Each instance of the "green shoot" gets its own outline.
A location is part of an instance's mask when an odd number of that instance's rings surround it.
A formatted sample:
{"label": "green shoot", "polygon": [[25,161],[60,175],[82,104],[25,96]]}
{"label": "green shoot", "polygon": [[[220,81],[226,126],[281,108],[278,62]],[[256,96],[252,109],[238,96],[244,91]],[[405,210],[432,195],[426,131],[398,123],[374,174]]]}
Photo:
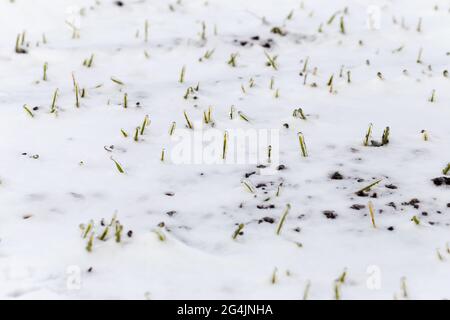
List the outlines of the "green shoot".
{"label": "green shoot", "polygon": [[401,279],[401,286],[402,294],[403,298],[407,299],[408,297],[408,293],[407,288],[406,279],[407,278],[403,277]]}
{"label": "green shoot", "polygon": [[182,112],[184,113],[185,121],[186,119],[187,127],[190,129],[194,129],[193,125],[190,120],[186,112],[187,111]]}
{"label": "green shoot", "polygon": [[340,289],[341,283],[337,281],[335,281],[334,284],[334,294],[335,300],[340,300],[341,295],[340,293]]}
{"label": "green shoot", "polygon": [[117,221],[116,220],[115,227],[115,240],[118,244],[119,243],[121,242],[121,238],[123,229],[123,225],[122,225]]}
{"label": "green shoot", "polygon": [[186,70],[185,66],[183,66],[180,73],[179,79],[179,83],[184,83],[185,78],[185,74]]}
{"label": "green shoot", "polygon": [[238,55],[238,53],[233,53],[229,55],[231,56],[230,57],[228,61],[227,60],[227,64],[233,67],[236,67],[236,59]]}
{"label": "green shoot", "polygon": [[92,252],[94,237],[94,233],[92,233],[88,241],[86,246],[86,250],[89,252]]}
{"label": "green shoot", "polygon": [[302,71],[302,73],[306,73],[308,65],[309,59],[309,58],[308,56],[305,60]]}
{"label": "green shoot", "polygon": [[47,76],[48,64],[46,61],[43,66],[43,81],[47,81],[48,80]]}
{"label": "green shoot", "polygon": [[169,135],[172,136],[176,128],[176,122],[172,122],[172,123],[169,129]]}
{"label": "green shoot", "polygon": [[271,77],[269,87],[270,90],[273,90],[274,84],[274,77]]}
{"label": "green shoot", "polygon": [[122,86],[125,85],[124,82],[123,82],[120,80],[116,78],[112,77],[111,78],[110,77],[111,81],[117,84]]}
{"label": "green shoot", "polygon": [[449,162],[445,168],[444,168],[442,172],[443,172],[444,175],[447,175],[450,171],[450,164]]}
{"label": "green shoot", "polygon": [[165,161],[165,148],[163,148],[161,152],[160,161],[163,162]]}
{"label": "green shoot", "polygon": [[120,129],[121,133],[123,136],[123,137],[127,138],[128,137],[128,133],[123,129]]}
{"label": "green shoot", "polygon": [[149,117],[147,114],[144,118],[141,128],[140,133],[140,135],[143,135],[146,127],[148,126],[150,122]]}
{"label": "green shoot", "polygon": [[211,123],[212,121],[212,109],[210,105],[208,108],[207,116],[206,119],[207,119],[207,123]]}
{"label": "green shoot", "polygon": [[367,133],[366,133],[363,145],[366,146],[368,146],[369,145],[369,141],[371,136],[373,126],[371,123],[368,128]]}
{"label": "green shoot", "polygon": [[206,40],[206,25],[204,21],[202,23],[202,29],[200,35],[201,40],[204,41]]}
{"label": "green shoot", "polygon": [[419,51],[416,61],[419,65],[420,64],[422,63],[422,57],[423,49],[421,48],[420,47]]}
{"label": "green shoot", "polygon": [[372,202],[370,201],[369,201],[368,205],[371,221],[374,228],[378,228],[376,226],[374,212],[374,207]]}
{"label": "green shoot", "polygon": [[281,191],[282,183],[280,183],[277,188],[276,195],[276,197],[279,197],[281,193]]}
{"label": "green shoot", "polygon": [[133,138],[135,142],[138,142],[139,141],[139,137],[140,127],[136,127],[135,131],[134,138]]}
{"label": "green shoot", "polygon": [[310,286],[311,288],[311,282],[308,280],[305,287],[303,296],[303,300],[307,300],[309,296]]}
{"label": "green shoot", "polygon": [[93,64],[94,57],[94,53],[93,55],[92,53],[89,59],[85,59],[83,62],[83,66],[88,67],[86,68],[91,68]]}
{"label": "green shoot", "polygon": [[360,194],[367,191],[370,191],[372,187],[376,186],[378,184],[383,180],[381,179],[379,179],[374,182],[363,188],[356,192],[356,194]]}
{"label": "green shoot", "polygon": [[242,229],[243,230],[245,225],[241,223],[242,224],[239,224],[237,229],[234,232],[231,239],[236,240],[238,236],[242,233]]}
{"label": "green shoot", "polygon": [[277,273],[278,269],[275,267],[273,271],[271,279],[271,283],[274,284],[277,282]]}
{"label": "green shoot", "polygon": [[340,33],[342,34],[346,34],[346,32],[344,22],[344,16],[341,16],[340,21]]}
{"label": "green shoot", "polygon": [[420,33],[422,29],[422,18],[419,18],[417,26],[416,31]]}
{"label": "green shoot", "polygon": [[292,19],[294,14],[294,10],[291,10],[287,17],[286,18],[287,20],[291,20]]}
{"label": "green shoot", "polygon": [[308,157],[307,149],[306,146],[304,138],[304,135],[300,132],[298,132],[298,136],[300,145],[301,153],[303,157]]}
{"label": "green shoot", "polygon": [[111,157],[111,160],[114,162],[117,169],[120,173],[124,174],[125,172],[123,168],[122,167],[119,162],[118,162],[114,159]]}
{"label": "green shoot", "polygon": [[344,269],[343,273],[340,276],[337,280],[338,282],[342,284],[346,282],[345,281],[347,274],[347,269]]}
{"label": "green shoot", "polygon": [[303,111],[302,108],[298,108],[293,111],[293,117],[299,118],[303,120],[307,120],[306,116],[305,116]]}
{"label": "green shoot", "polygon": [[431,97],[429,99],[430,102],[435,102],[435,93],[436,93],[435,89],[433,89],[431,95]]}
{"label": "green shoot", "polygon": [[104,230],[101,235],[100,234],[99,240],[104,241],[105,241],[107,236],[109,232],[109,226],[106,226]]}
{"label": "green shoot", "polygon": [[266,65],[273,68],[274,70],[278,70],[278,68],[276,62],[277,56],[275,56],[271,57],[265,50],[264,53],[267,59]]}
{"label": "green shoot", "polygon": [[382,138],[382,145],[387,145],[389,143],[389,139],[390,129],[389,127],[386,127],[383,133]]}
{"label": "green shoot", "polygon": [[23,45],[24,39],[24,35],[23,33],[22,42],[21,39],[22,34],[18,34],[16,40],[15,48],[15,52],[18,54],[26,54],[27,52],[28,51],[24,49],[20,46]]}
{"label": "green shoot", "polygon": [[144,41],[147,42],[148,42],[149,28],[149,24],[148,20],[145,20],[144,29]]}
{"label": "green shoot", "polygon": [[53,95],[51,107],[51,111],[49,112],[53,113],[56,113],[56,103],[58,95],[58,89],[56,89]]}
{"label": "green shoot", "polygon": [[427,131],[425,130],[423,130],[421,131],[422,135],[424,141],[428,141],[429,140],[429,136]]}
{"label": "green shoot", "polygon": [[339,13],[339,12],[340,11],[336,12],[328,19],[327,23],[328,25],[332,24],[335,18]]}
{"label": "green shoot", "polygon": [[230,109],[229,116],[232,121],[234,118],[235,110],[234,106],[231,106]]}
{"label": "green shoot", "polygon": [[184,96],[183,97],[184,99],[188,99],[190,94],[193,94],[194,93],[194,89],[192,87],[188,87]]}
{"label": "green shoot", "polygon": [[162,231],[158,230],[153,230],[153,231],[157,236],[159,241],[164,242],[166,239],[166,237]]}
{"label": "green shoot", "polygon": [[440,261],[444,261],[444,258],[440,252],[439,249],[436,249],[437,256]]}
{"label": "green shoot", "polygon": [[123,107],[126,108],[128,107],[128,94],[126,93],[124,93],[123,102]]}
{"label": "green shoot", "polygon": [[34,115],[27,104],[26,103],[23,107],[23,108],[28,115],[33,118],[34,118]]}
{"label": "green shoot", "polygon": [[329,79],[327,83],[327,86],[331,87],[333,84],[333,82],[334,74],[332,74]]}
{"label": "green shoot", "polygon": [[416,215],[412,217],[411,221],[413,221],[416,225],[420,225],[420,221],[418,217]]}
{"label": "green shoot", "polygon": [[226,156],[227,149],[228,137],[228,133],[229,132],[225,131],[223,139],[223,146],[222,155],[222,159],[225,160]]}
{"label": "green shoot", "polygon": [[291,208],[291,205],[288,203],[286,206],[285,210],[277,226],[276,231],[276,235],[280,235],[281,231],[282,228],[285,222],[287,216]]}
{"label": "green shoot", "polygon": [[209,59],[210,59],[215,51],[215,49],[211,49],[213,50],[207,50],[203,56],[203,58],[208,60]]}
{"label": "green shoot", "polygon": [[238,110],[238,114],[241,119],[247,122],[250,122],[249,119],[243,112],[239,111]]}
{"label": "green shoot", "polygon": [[84,230],[83,236],[84,240],[88,235],[89,233],[93,228],[94,224],[95,223],[91,220],[87,226],[86,226]]}
{"label": "green shoot", "polygon": [[75,105],[78,109],[80,107],[79,96],[79,90],[78,85],[79,84],[75,83],[75,96],[76,102],[75,100]]}
{"label": "green shoot", "polygon": [[251,182],[248,180],[244,179],[243,181],[242,179],[242,184],[247,191],[251,193],[255,193],[255,189]]}

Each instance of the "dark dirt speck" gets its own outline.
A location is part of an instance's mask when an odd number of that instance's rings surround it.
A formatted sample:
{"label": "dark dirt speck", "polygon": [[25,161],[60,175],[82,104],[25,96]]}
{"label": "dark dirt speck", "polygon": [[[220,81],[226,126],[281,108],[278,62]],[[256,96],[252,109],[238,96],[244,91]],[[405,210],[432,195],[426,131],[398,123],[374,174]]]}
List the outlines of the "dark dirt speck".
{"label": "dark dirt speck", "polygon": [[340,174],[340,173],[336,171],[337,172],[335,172],[329,177],[333,180],[342,180],[343,178],[342,174]]}
{"label": "dark dirt speck", "polygon": [[437,186],[446,185],[450,185],[450,177],[438,177],[433,179],[432,178],[432,182]]}
{"label": "dark dirt speck", "polygon": [[268,223],[272,224],[276,221],[272,218],[270,217],[266,217],[262,218],[260,221],[259,219],[259,223],[267,222]]}
{"label": "dark dirt speck", "polygon": [[337,212],[336,214],[335,211],[330,210],[326,210],[324,211],[323,212],[323,213],[327,219],[336,219],[338,215],[337,216]]}
{"label": "dark dirt speck", "polygon": [[271,204],[267,205],[257,205],[257,208],[260,209],[274,209],[275,207],[275,205]]}
{"label": "dark dirt speck", "polygon": [[418,198],[414,198],[412,199],[408,202],[403,202],[402,205],[407,205],[412,206],[416,209],[420,208],[419,207],[420,200],[416,199]]}

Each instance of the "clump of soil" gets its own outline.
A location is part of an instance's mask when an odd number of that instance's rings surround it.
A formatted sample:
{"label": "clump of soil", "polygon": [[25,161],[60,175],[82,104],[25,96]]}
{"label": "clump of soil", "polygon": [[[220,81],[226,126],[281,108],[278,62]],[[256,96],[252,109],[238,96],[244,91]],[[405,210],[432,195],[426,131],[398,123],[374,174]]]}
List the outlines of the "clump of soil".
{"label": "clump of soil", "polygon": [[442,176],[444,177],[439,177],[432,179],[432,182],[437,186],[446,185],[450,185],[450,177],[448,177]]}
{"label": "clump of soil", "polygon": [[331,210],[326,210],[324,211],[323,212],[323,213],[327,219],[336,219],[338,215],[337,214],[335,211]]}
{"label": "clump of soil", "polygon": [[402,205],[408,205],[412,206],[416,209],[420,208],[419,207],[420,200],[416,199],[418,198],[414,198],[412,199],[408,202],[403,202]]}
{"label": "clump of soil", "polygon": [[387,204],[386,205],[391,207],[395,209],[397,209],[397,207],[395,203],[394,202],[390,202]]}
{"label": "clump of soil", "polygon": [[366,206],[362,204],[355,204],[353,205],[349,208],[356,210],[360,210],[365,208]]}
{"label": "clump of soil", "polygon": [[333,173],[330,177],[330,179],[335,180],[341,180],[343,179],[343,175],[336,171],[336,172]]}
{"label": "clump of soil", "polygon": [[257,205],[257,208],[260,209],[274,209],[275,207],[275,205],[271,204],[267,205]]}
{"label": "clump of soil", "polygon": [[258,221],[258,223],[261,223],[266,222],[272,224],[276,221],[272,218],[270,217],[265,217]]}
{"label": "clump of soil", "polygon": [[177,211],[174,210],[166,212],[167,215],[171,217],[177,213]]}
{"label": "clump of soil", "polygon": [[245,178],[248,178],[253,175],[257,173],[254,171],[250,172],[245,174]]}

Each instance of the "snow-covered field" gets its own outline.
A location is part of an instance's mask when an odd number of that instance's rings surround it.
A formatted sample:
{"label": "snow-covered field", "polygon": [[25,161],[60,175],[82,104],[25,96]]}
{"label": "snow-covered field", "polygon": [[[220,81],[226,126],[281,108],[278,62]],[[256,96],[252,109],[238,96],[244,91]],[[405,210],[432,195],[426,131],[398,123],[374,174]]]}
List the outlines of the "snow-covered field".
{"label": "snow-covered field", "polygon": [[[15,299],[443,299],[450,297],[450,172],[445,173],[450,155],[450,66],[450,5],[449,1],[265,0],[122,0],[0,0],[0,298]],[[233,132],[245,128],[249,133],[274,131],[276,139],[271,141],[273,162],[279,157],[275,172],[260,171],[267,160],[223,164],[198,161],[180,163],[172,151],[181,143],[173,139],[181,132],[192,134]],[[298,132],[302,132],[308,157],[302,155]],[[381,136],[387,126],[391,132],[383,146]],[[363,146],[370,123],[373,131]],[[355,194],[380,179],[370,190]],[[194,129],[187,128],[184,110]],[[303,114],[292,115],[300,107]],[[232,148],[225,150],[229,160]]]}

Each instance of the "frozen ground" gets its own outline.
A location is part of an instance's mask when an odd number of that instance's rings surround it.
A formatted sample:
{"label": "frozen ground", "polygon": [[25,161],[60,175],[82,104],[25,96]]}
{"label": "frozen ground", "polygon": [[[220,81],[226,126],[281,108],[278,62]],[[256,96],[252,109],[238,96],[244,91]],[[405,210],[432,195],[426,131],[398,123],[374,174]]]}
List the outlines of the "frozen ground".
{"label": "frozen ground", "polygon": [[[445,76],[450,60],[450,5],[448,1],[358,1],[354,0],[306,1],[194,1],[123,1],[123,7],[111,1],[78,0],[1,0],[0,11],[0,298],[17,299],[101,299],[108,298],[165,299],[199,298],[298,299],[400,299],[450,299],[450,186],[436,186],[430,179],[441,177],[450,157],[450,78]],[[279,129],[280,163],[286,168],[272,175],[259,175],[255,164],[213,165],[202,164],[178,165],[171,163],[169,127],[174,120],[179,130],[185,128],[184,109],[193,121],[200,121],[210,105],[216,129]],[[102,234],[101,218],[109,223],[115,212],[123,227],[121,243],[115,243],[114,223],[104,241],[96,238]],[[390,144],[379,147],[362,146],[369,123],[373,123],[372,140],[379,140],[385,127],[390,126]],[[92,252],[86,250],[91,233],[85,239],[78,225],[91,222],[95,222]],[[135,127],[141,126],[146,114],[151,122],[137,143],[133,139]],[[80,89],[87,93],[76,109],[72,72]],[[309,155],[302,158],[297,133],[303,131]],[[384,179],[363,197],[354,193],[377,179]],[[228,116],[232,105],[250,118],[250,122]],[[247,192],[241,183],[246,174],[257,171],[247,178],[255,187],[255,194]],[[287,204],[292,207],[278,236],[275,231]],[[277,70],[266,65],[265,51],[276,58]],[[376,228],[371,223],[368,206],[369,200],[374,204]],[[293,110],[302,107],[307,120],[292,117]],[[199,90],[184,100],[186,89],[199,83]],[[240,223],[246,224],[241,235],[231,238]],[[236,67],[226,64],[232,54],[237,52]],[[337,170],[344,177],[340,181],[329,178]],[[199,61],[206,51],[215,49],[210,58]],[[51,113],[52,96],[58,88],[58,97]],[[43,81],[43,65],[48,62],[47,81]],[[82,62],[95,54],[90,69]],[[123,166],[124,174],[118,171],[111,156]],[[19,33],[19,53],[13,50]],[[166,149],[165,162],[160,161],[162,148]],[[178,80],[185,65],[185,82]],[[148,24],[148,42],[145,38],[145,20]],[[124,93],[128,96],[128,108],[124,108]],[[327,84],[333,73],[332,92]],[[427,130],[428,142],[420,131]],[[22,107],[26,104],[33,117]]]}

